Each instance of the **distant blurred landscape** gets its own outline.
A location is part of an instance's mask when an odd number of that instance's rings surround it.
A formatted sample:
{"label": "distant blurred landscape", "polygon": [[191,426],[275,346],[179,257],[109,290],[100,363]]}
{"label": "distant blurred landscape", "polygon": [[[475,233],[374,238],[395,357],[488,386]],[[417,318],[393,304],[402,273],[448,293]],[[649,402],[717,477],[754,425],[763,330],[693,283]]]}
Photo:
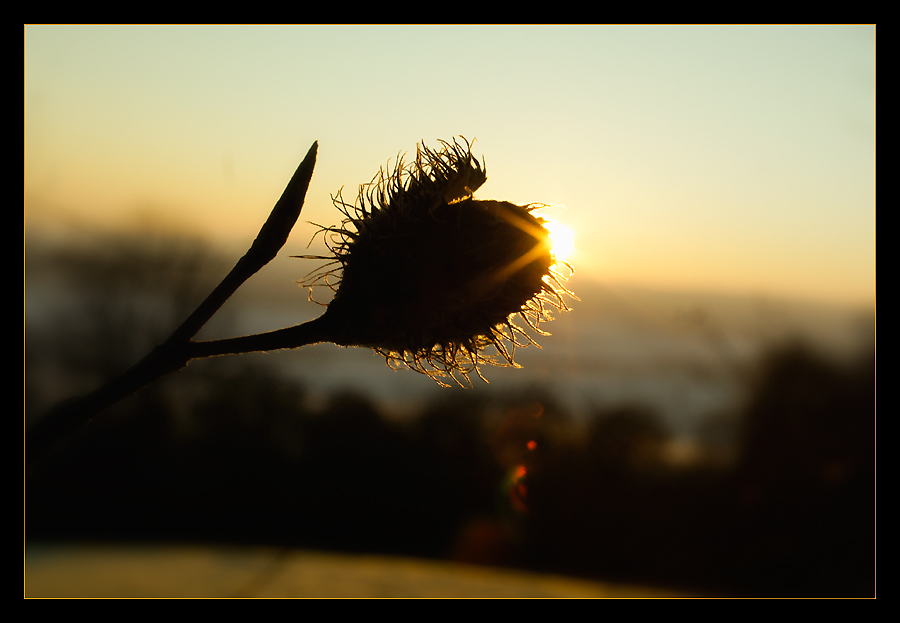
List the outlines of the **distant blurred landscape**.
{"label": "distant blurred landscape", "polygon": [[[472,388],[442,388],[418,373],[392,370],[372,351],[322,344],[293,351],[196,361],[108,411],[26,480],[26,538],[30,541],[78,540],[218,542],[295,546],[338,551],[392,553],[740,595],[872,596],[875,590],[875,309],[724,294],[661,292],[587,282],[574,275],[569,285],[579,300],[545,328],[553,334],[516,353],[521,369],[485,367]],[[128,368],[172,331],[222,278],[238,257],[193,239],[85,233],[61,237],[25,232],[25,426],[59,401],[91,390]],[[322,312],[295,283],[316,264],[281,256],[242,288],[199,337],[209,339],[272,330],[309,320]]]}

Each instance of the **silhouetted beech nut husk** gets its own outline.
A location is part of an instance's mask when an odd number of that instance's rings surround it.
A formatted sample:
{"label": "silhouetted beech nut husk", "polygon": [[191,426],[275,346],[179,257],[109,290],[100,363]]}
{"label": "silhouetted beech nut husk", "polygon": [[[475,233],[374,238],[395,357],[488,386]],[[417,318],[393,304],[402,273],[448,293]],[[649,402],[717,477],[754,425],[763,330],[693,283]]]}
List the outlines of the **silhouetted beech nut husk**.
{"label": "silhouetted beech nut husk", "polygon": [[561,294],[569,292],[561,285],[544,220],[531,214],[539,205],[519,206],[505,201],[475,200],[471,194],[487,180],[482,164],[472,156],[469,144],[443,142],[441,151],[419,147],[415,162],[405,166],[401,157],[390,176],[381,171],[372,183],[362,186],[355,206],[345,203],[339,195],[333,200],[346,217],[340,227],[325,228],[331,263],[306,278],[305,285],[328,285],[336,292],[323,317],[330,329],[330,340],[341,345],[370,347],[387,358],[389,364],[407,367],[434,377],[468,378],[480,363],[513,366],[514,347],[537,343],[512,320],[518,317],[537,334],[544,334],[537,325],[550,318],[546,305],[567,310]]}

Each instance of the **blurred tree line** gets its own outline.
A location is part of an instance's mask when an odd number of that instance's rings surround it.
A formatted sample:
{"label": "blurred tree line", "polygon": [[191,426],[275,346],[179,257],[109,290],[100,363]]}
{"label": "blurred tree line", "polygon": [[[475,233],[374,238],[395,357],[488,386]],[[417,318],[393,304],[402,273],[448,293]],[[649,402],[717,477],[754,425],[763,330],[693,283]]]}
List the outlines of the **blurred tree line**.
{"label": "blurred tree line", "polygon": [[[847,596],[875,595],[875,351],[851,363],[837,364],[796,343],[772,351],[760,364],[748,402],[732,418],[737,434],[730,460],[722,462],[713,426],[693,461],[671,460],[671,437],[658,414],[639,405],[599,411],[585,423],[574,421],[554,400],[552,392],[537,390],[512,396],[451,389],[404,420],[386,418],[366,396],[344,393],[314,407],[301,381],[286,379],[254,358],[221,358],[197,363],[112,408],[26,480],[25,531],[28,540],[77,539],[248,543],[433,557],[736,595]],[[214,285],[216,271],[202,271],[196,245],[187,255],[168,246],[129,242],[113,253],[71,253],[26,261],[26,278],[46,260],[79,298],[56,322],[30,326],[26,314],[25,419],[39,417],[50,385],[87,389],[125,367],[167,334]]]}

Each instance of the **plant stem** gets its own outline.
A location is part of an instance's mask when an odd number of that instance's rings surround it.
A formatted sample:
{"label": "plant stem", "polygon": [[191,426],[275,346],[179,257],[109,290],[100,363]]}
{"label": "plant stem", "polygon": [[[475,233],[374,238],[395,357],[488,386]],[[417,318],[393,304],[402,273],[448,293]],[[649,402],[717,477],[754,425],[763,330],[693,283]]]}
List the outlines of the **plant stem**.
{"label": "plant stem", "polygon": [[196,359],[223,355],[270,351],[274,350],[296,348],[321,342],[332,341],[329,319],[323,316],[303,324],[266,333],[227,339],[189,343],[187,349],[187,359]]}
{"label": "plant stem", "polygon": [[88,395],[62,403],[48,413],[28,432],[27,441],[28,462],[31,466],[59,443],[107,408],[171,372],[179,370],[192,360],[216,356],[296,348],[329,340],[329,322],[327,318],[321,317],[303,324],[262,334],[227,339],[187,343],[169,340],[149,353],[145,358],[121,375]]}
{"label": "plant stem", "polygon": [[243,283],[274,258],[285,243],[301,211],[314,168],[317,154],[317,142],[314,142],[304,159],[298,167],[247,253],[241,258],[232,270],[195,311],[173,334],[170,339],[177,341],[187,341],[194,337],[205,324]]}
{"label": "plant stem", "polygon": [[122,375],[86,396],[67,401],[52,409],[26,432],[26,459],[28,472],[45,456],[78,429],[89,423],[100,412],[167,374],[181,369],[192,359],[218,355],[297,347],[325,340],[323,329],[326,323],[314,321],[267,334],[207,342],[190,341],[242,284],[274,258],[284,245],[302,209],[315,165],[318,145],[314,142],[285,189],[248,251],[215,289],[168,339]]}

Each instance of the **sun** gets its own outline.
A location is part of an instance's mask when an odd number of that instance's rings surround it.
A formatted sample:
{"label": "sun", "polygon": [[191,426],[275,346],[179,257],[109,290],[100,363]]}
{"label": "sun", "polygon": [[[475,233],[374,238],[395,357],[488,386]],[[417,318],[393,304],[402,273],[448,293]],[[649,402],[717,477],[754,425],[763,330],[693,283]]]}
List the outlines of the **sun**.
{"label": "sun", "polygon": [[541,217],[546,221],[543,225],[548,231],[551,244],[551,253],[554,259],[559,263],[565,263],[574,251],[574,231],[568,227],[557,221],[546,217]]}

